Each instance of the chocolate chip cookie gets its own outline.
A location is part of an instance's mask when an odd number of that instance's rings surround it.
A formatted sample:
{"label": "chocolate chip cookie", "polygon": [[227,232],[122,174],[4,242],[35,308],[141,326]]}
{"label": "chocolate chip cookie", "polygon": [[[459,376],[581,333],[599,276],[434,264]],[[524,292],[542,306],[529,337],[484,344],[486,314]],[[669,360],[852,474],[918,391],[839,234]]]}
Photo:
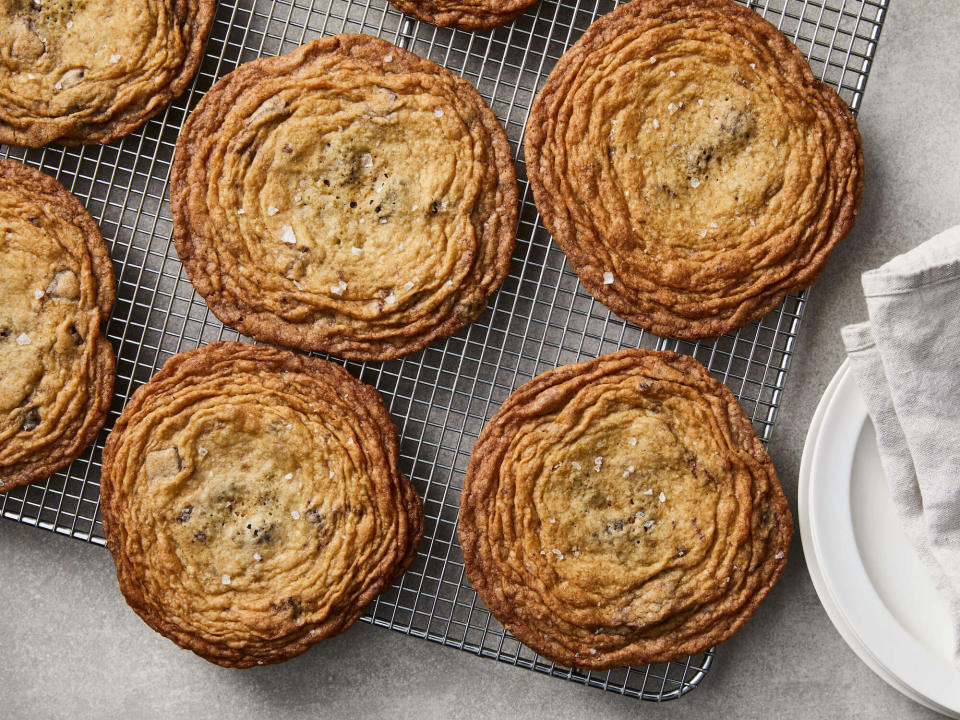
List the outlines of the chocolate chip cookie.
{"label": "chocolate chip cookie", "polygon": [[72,461],[92,442],[103,425],[109,409],[115,374],[114,349],[100,330],[115,300],[115,279],[109,252],[91,215],[56,179],[12,160],[0,159],[0,493],[44,478]]}
{"label": "chocolate chip cookie", "polygon": [[792,531],[792,518],[772,464],[735,397],[693,358],[668,352],[625,350],[581,364],[563,366],[537,377],[514,392],[485,427],[472,451],[462,495],[458,531],[468,578],[490,611],[519,639],[545,657],[563,665],[591,669],[669,661],[701,652],[728,638],[744,624],[783,572]]}
{"label": "chocolate chip cookie", "polygon": [[363,35],[340,35],[311,42],[287,55],[251,61],[218,81],[195,108],[178,139],[171,177],[171,201],[176,249],[195,288],[222,322],[259,341],[330,353],[357,360],[388,360],[417,350],[475,320],[508,272],[518,218],[516,177],[505,133],[474,87],[442,67],[377,38]]}
{"label": "chocolate chip cookie", "polygon": [[66,145],[109,142],[132,132],[162,110],[187,87],[199,66],[216,6],[215,0],[5,0],[0,6],[0,143],[37,147],[56,141]]}
{"label": "chocolate chip cookie", "polygon": [[538,2],[535,0],[389,0],[393,5],[403,12],[423,21],[442,27],[452,26],[464,30],[476,30],[487,29],[504,25],[523,13],[527,8]]}
{"label": "chocolate chip cookie", "polygon": [[105,537],[116,564],[120,587],[129,604],[151,628],[212,662],[233,668],[280,662],[353,625],[370,601],[411,564],[423,531],[422,508],[414,487],[398,470],[398,434],[377,392],[334,363],[275,348],[239,343],[218,343],[172,356],[159,373],[135,392],[108,438],[103,455],[101,502]]}
{"label": "chocolate chip cookie", "polygon": [[524,139],[527,171],[541,217],[589,292],[619,316],[657,334],[690,339],[714,337],[750,323],[775,308],[786,294],[803,289],[818,277],[832,248],[852,230],[864,185],[860,136],[850,110],[834,91],[817,79],[797,47],[760,15],[729,0],[635,0],[598,19],[559,61],[533,104]]}

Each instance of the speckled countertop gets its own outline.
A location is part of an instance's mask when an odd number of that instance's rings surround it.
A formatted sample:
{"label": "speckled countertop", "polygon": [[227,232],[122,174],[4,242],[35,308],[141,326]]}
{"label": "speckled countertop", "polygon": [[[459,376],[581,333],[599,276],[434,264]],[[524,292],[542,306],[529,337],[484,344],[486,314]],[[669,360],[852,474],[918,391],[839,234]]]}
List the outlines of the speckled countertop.
{"label": "speckled countertop", "polygon": [[[258,718],[535,718],[539,717],[788,718],[904,718],[937,717],[885,685],[848,649],[822,609],[807,574],[798,537],[784,578],[741,632],[719,648],[714,668],[699,688],[682,699],[657,706],[564,682],[363,624],[285,664],[246,672],[229,671],[209,664],[154,633],[125,606],[107,550],[0,519],[0,717],[9,718]],[[810,298],[769,450],[794,509],[800,456],[805,432],[820,395],[843,357],[839,328],[866,315],[859,289],[859,274],[960,220],[960,4],[949,0],[893,0],[859,118],[868,178],[860,217],[852,235],[836,250]]]}

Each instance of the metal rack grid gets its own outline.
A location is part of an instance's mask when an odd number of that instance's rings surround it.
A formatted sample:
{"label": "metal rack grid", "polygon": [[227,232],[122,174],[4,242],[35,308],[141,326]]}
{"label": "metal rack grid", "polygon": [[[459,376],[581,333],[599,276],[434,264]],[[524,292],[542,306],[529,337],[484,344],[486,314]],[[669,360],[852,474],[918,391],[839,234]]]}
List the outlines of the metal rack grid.
{"label": "metal rack grid", "polygon": [[[81,199],[99,223],[117,269],[118,297],[106,331],[118,352],[117,382],[111,414],[95,445],[64,470],[47,480],[0,495],[0,515],[102,545],[104,541],[98,512],[100,457],[104,439],[131,393],[176,352],[220,339],[239,338],[210,314],[183,271],[170,239],[172,228],[166,190],[174,143],[187,113],[214,81],[249,59],[287,52],[313,38],[343,32],[363,32],[384,37],[465,76],[478,88],[506,128],[518,164],[521,210],[517,247],[509,276],[479,321],[420,352],[390,363],[345,363],[354,374],[379,389],[401,433],[401,469],[413,480],[424,502],[426,533],[415,563],[399,582],[373,602],[363,620],[481,655],[636,698],[658,701],[680,697],[698,685],[711,666],[714,651],[678,662],[589,673],[553,665],[519,643],[489,614],[465,579],[455,528],[462,480],[472,444],[484,424],[514,388],[545,370],[630,346],[668,348],[695,356],[734,391],[764,442],[769,438],[803,309],[805,294],[787,297],[778,309],[755,324],[716,340],[692,343],[656,338],[618,319],[586,293],[539,220],[526,179],[521,141],[530,103],[558,58],[592,22],[617,4],[614,0],[543,0],[507,27],[474,33],[438,28],[408,19],[381,0],[225,0],[220,1],[202,65],[189,91],[143,129],[112,145],[65,149],[55,145],[33,151],[0,146],[0,155],[20,159],[56,177]],[[889,0],[739,0],[774,22],[807,55],[816,74],[835,87],[856,113],[859,107]]]}

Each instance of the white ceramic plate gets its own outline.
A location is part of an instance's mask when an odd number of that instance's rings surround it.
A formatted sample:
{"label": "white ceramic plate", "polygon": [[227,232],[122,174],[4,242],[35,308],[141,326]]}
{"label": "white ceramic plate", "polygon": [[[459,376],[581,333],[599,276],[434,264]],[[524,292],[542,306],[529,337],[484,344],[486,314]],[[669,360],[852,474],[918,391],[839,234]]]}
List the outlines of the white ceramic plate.
{"label": "white ceramic plate", "polygon": [[816,410],[807,434],[801,460],[799,483],[799,522],[801,538],[807,563],[807,567],[816,591],[831,621],[847,644],[869,668],[890,685],[911,699],[933,709],[937,709],[930,702],[902,684],[900,681],[879,665],[866,648],[855,635],[844,619],[828,590],[817,559],[814,553],[809,520],[809,479],[813,453],[822,423],[822,419],[839,382],[844,375],[847,363],[839,369],[826,389]]}
{"label": "white ceramic plate", "polygon": [[960,718],[960,673],[949,656],[952,632],[946,608],[900,528],[881,468],[873,427],[846,361],[825,391],[808,432],[801,463],[799,505],[801,538],[814,586],[831,620],[849,645],[874,672],[905,695],[941,713]]}

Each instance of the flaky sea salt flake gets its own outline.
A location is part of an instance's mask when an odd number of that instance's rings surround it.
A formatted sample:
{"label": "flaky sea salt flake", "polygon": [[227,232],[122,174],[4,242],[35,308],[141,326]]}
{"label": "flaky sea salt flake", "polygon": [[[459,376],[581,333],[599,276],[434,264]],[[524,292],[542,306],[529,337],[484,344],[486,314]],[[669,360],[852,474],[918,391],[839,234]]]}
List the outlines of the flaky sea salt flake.
{"label": "flaky sea salt flake", "polygon": [[701,181],[697,178],[693,178],[690,182],[691,187],[696,188],[701,184]]}
{"label": "flaky sea salt flake", "polygon": [[292,519],[296,520],[300,519],[300,514],[297,510],[293,510],[289,512]]}
{"label": "flaky sea salt flake", "polygon": [[226,574],[223,574],[221,580],[222,584],[224,585],[228,585],[231,583],[231,579],[230,575]]}
{"label": "flaky sea salt flake", "polygon": [[654,129],[659,129],[660,125],[658,118],[654,118],[652,122]]}
{"label": "flaky sea salt flake", "polygon": [[659,499],[660,503],[664,503],[666,501],[666,497],[664,493],[665,492],[660,492],[659,497]]}
{"label": "flaky sea salt flake", "polygon": [[297,240],[296,236],[291,226],[287,225],[283,225],[281,231],[281,241],[288,244],[296,244]]}
{"label": "flaky sea salt flake", "polygon": [[603,273],[603,285],[609,285],[613,284],[614,280],[614,276],[612,272],[607,271]]}
{"label": "flaky sea salt flake", "polygon": [[263,560],[261,559],[263,559],[261,554],[259,553],[254,553],[254,560],[258,562]]}
{"label": "flaky sea salt flake", "polygon": [[32,342],[30,336],[25,333],[22,333],[17,336],[16,340],[16,344],[21,346],[28,345]]}
{"label": "flaky sea salt flake", "polygon": [[270,205],[272,206],[268,206],[267,211],[268,216],[272,216],[276,215],[279,211],[277,207]]}
{"label": "flaky sea salt flake", "polygon": [[44,291],[41,289],[35,289],[34,292],[34,298],[38,300],[42,298],[44,295]]}
{"label": "flaky sea salt flake", "polygon": [[367,168],[372,167],[373,163],[372,156],[368,153],[364,153],[361,157],[363,167]]}
{"label": "flaky sea salt flake", "polygon": [[678,108],[676,104],[671,102],[667,106],[667,108],[671,114],[675,113],[676,112]]}

